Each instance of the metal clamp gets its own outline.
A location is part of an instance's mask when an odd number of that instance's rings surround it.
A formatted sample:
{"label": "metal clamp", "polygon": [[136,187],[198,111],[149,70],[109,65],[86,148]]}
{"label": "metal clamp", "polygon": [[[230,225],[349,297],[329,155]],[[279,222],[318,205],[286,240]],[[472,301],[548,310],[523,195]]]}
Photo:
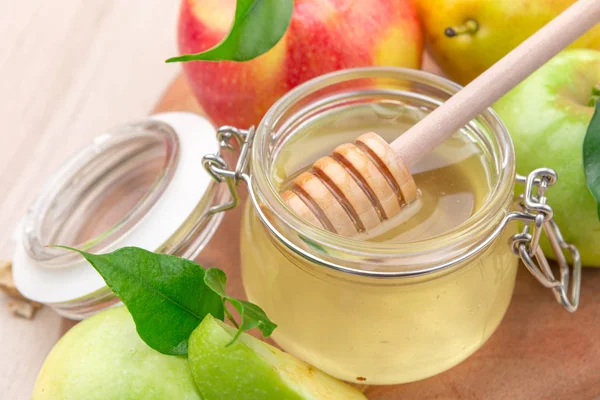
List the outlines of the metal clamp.
{"label": "metal clamp", "polygon": [[232,199],[229,202],[211,207],[208,212],[212,214],[229,210],[236,207],[239,203],[239,195],[237,191],[237,184],[245,177],[248,167],[250,152],[255,131],[254,127],[244,130],[231,126],[222,126],[217,131],[217,137],[221,150],[236,151],[236,146],[241,149],[240,154],[234,170],[230,169],[229,165],[222,155],[220,150],[217,154],[208,154],[203,157],[203,166],[213,179],[220,183],[226,182]]}
{"label": "metal clamp", "polygon": [[[545,196],[546,190],[557,181],[557,175],[554,170],[547,168],[541,168],[533,171],[526,177],[517,175],[517,182],[525,185],[524,192],[519,197],[520,212],[512,212],[508,218],[524,221],[524,227],[521,232],[512,236],[509,242],[514,253],[519,256],[527,268],[538,281],[544,286],[552,289],[558,302],[569,312],[575,312],[579,303],[581,279],[581,260],[579,252],[575,246],[565,241],[557,224],[553,219],[553,211]],[[560,278],[556,279],[547,259],[539,245],[542,233],[545,233],[553,251],[557,263],[559,267]],[[565,251],[569,254],[572,261],[572,268],[568,263]]]}

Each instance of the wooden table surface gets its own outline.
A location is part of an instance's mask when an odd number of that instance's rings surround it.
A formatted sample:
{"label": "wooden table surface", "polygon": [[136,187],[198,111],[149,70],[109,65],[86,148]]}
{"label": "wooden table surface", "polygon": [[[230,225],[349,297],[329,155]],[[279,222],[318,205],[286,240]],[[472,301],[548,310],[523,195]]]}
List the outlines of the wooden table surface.
{"label": "wooden table surface", "polygon": [[[55,2],[28,3],[4,1],[0,6],[0,36],[5,43],[0,70],[6,78],[0,80],[0,88],[5,95],[0,109],[7,124],[0,137],[0,185],[4,195],[0,200],[0,258],[11,258],[12,247],[10,238],[18,220],[35,194],[35,189],[69,154],[86,144],[92,136],[117,124],[141,118],[151,110],[156,100],[178,71],[178,67],[161,63],[163,59],[175,53],[174,29],[178,2],[154,0],[130,0],[126,2],[91,0],[87,2],[61,0],[60,5]],[[596,338],[600,327],[600,305],[593,296],[600,291],[600,271],[585,270],[581,309],[574,315],[568,314],[557,305],[550,293],[531,278],[524,269],[520,271],[512,304],[501,326],[485,346],[467,361],[445,373],[420,382],[392,387],[370,387],[367,392],[370,400],[420,399],[489,399],[493,400],[544,399],[584,400],[600,398],[600,341]],[[45,356],[55,342],[72,324],[57,317],[51,310],[44,307],[33,321],[20,320],[9,315],[0,296],[0,400],[28,399],[36,375]],[[200,260],[206,266],[217,265],[225,269],[230,277],[229,289],[238,293],[242,291],[238,273],[239,252],[222,252],[219,244],[238,236],[239,209],[228,213],[211,244],[202,254]],[[162,110],[198,110],[183,80],[177,79],[158,107]]]}

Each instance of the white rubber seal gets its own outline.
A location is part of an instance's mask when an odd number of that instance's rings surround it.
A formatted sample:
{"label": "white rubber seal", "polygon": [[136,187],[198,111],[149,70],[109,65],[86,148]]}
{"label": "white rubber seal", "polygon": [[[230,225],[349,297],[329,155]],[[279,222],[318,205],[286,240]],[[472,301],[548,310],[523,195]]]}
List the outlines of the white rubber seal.
{"label": "white rubber seal", "polygon": [[[208,189],[211,179],[202,166],[202,155],[219,151],[219,147],[215,134],[215,129],[206,119],[195,114],[182,112],[172,112],[152,115],[150,119],[158,120],[170,125],[177,134],[180,145],[179,160],[172,179],[162,195],[142,219],[126,234],[119,241],[119,247],[134,246],[153,251],[171,237],[193,211]],[[39,265],[28,254],[18,239],[13,261],[13,274],[16,287],[24,296],[35,301],[47,304],[68,302],[90,294],[106,286],[105,282],[92,266],[84,260],[71,267],[59,269],[50,269]]]}

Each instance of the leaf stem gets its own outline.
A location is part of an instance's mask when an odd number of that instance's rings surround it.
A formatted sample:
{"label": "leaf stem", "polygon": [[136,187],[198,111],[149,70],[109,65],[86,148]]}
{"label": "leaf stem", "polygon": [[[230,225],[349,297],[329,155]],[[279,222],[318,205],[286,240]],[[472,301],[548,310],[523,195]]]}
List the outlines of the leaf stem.
{"label": "leaf stem", "polygon": [[239,325],[235,320],[233,316],[227,308],[224,300],[224,306],[223,306],[225,314],[227,318],[235,327],[239,329]]}

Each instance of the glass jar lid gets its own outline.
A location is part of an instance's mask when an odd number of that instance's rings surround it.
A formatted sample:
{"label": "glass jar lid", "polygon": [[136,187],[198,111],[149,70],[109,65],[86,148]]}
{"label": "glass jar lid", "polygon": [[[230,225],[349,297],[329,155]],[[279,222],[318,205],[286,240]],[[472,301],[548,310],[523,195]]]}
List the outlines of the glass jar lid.
{"label": "glass jar lid", "polygon": [[106,253],[121,247],[134,246],[193,259],[210,239],[222,218],[222,213],[210,213],[211,207],[224,201],[228,195],[222,186],[215,183],[203,167],[202,156],[207,153],[216,153],[219,148],[214,127],[205,119],[193,113],[173,112],[154,115],[143,121],[117,128],[95,138],[91,144],[70,158],[45,185],[21,222],[13,264],[15,284],[21,293],[32,300],[51,305],[60,312],[60,308],[73,308],[73,302],[83,301],[89,303],[89,296],[106,297],[106,284],[98,273],[77,253],[48,245],[65,245],[95,253]]}

